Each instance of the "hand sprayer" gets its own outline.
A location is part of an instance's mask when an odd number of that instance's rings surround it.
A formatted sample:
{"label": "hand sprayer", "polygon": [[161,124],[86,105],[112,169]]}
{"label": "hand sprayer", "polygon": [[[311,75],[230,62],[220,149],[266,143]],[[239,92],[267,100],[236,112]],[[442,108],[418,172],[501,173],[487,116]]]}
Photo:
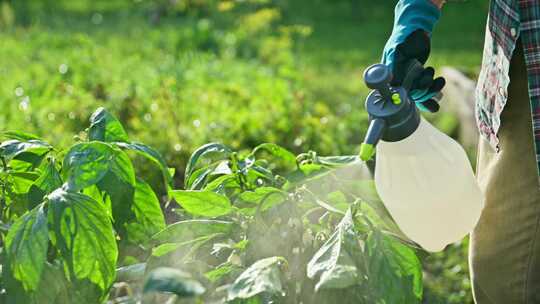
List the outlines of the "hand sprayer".
{"label": "hand sprayer", "polygon": [[[483,195],[478,186],[465,151],[458,143],[437,129],[421,117],[414,102],[409,98],[407,86],[391,87],[392,74],[389,68],[381,63],[368,68],[364,74],[365,83],[372,91],[367,98],[365,107],[369,115],[370,125],[360,152],[360,158],[365,161],[372,159],[376,149],[375,182],[378,194],[397,224],[407,236],[428,251],[440,251],[447,245],[459,240],[473,230],[480,216],[484,201]],[[422,68],[420,63],[416,62],[410,69],[411,73],[415,73],[415,69]]]}

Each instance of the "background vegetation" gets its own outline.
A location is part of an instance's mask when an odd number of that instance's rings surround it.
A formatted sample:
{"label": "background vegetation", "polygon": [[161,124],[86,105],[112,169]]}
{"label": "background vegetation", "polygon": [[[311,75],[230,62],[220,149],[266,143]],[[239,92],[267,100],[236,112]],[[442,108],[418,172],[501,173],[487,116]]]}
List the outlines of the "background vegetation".
{"label": "background vegetation", "polygon": [[[168,164],[176,169],[175,181],[180,186],[187,161],[194,149],[207,142],[221,142],[235,150],[247,150],[263,142],[277,143],[297,153],[314,150],[321,155],[343,155],[356,153],[367,125],[367,118],[363,108],[363,99],[367,91],[361,80],[361,73],[366,66],[377,61],[392,24],[393,1],[341,0],[254,0],[248,1],[172,0],[44,1],[0,1],[0,130],[23,130],[37,134],[54,145],[66,146],[74,142],[73,133],[84,137],[83,129],[95,107],[105,106],[118,117],[131,137],[154,147],[164,155]],[[471,2],[448,4],[434,34],[431,64],[435,66],[453,65],[473,75],[479,70],[487,3]],[[425,303],[471,303],[466,261],[466,244],[456,244],[442,253],[424,257]],[[453,117],[443,114],[432,117],[440,128],[452,135],[458,127]]]}

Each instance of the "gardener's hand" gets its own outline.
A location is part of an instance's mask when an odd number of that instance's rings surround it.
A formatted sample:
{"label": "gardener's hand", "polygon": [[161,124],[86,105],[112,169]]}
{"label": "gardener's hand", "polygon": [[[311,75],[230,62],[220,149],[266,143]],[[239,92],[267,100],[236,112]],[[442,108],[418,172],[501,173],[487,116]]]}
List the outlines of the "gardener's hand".
{"label": "gardener's hand", "polygon": [[[386,45],[383,55],[382,62],[387,65],[392,69],[393,75],[392,85],[397,86],[406,85],[410,91],[410,95],[420,109],[435,112],[440,108],[437,101],[437,96],[444,86],[446,81],[442,77],[434,78],[434,69],[431,67],[425,68],[421,71],[413,76],[413,79],[407,79],[410,74],[410,68],[416,60],[423,65],[428,59],[430,51],[430,38],[433,28],[440,16],[440,7],[442,1],[436,0],[400,0],[396,6],[393,32]],[[408,81],[405,85],[404,80]]]}

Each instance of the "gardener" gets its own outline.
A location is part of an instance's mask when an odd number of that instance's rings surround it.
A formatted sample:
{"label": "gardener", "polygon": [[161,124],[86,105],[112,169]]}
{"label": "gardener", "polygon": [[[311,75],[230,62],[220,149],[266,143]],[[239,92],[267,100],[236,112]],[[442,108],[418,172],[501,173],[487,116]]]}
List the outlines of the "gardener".
{"label": "gardener", "polygon": [[[540,303],[540,189],[539,185],[540,145],[540,0],[493,0],[490,7],[486,32],[483,62],[477,88],[476,116],[481,137],[478,149],[477,173],[479,183],[486,196],[485,208],[477,226],[471,235],[470,250],[471,277],[474,297],[477,304],[499,303],[503,304]],[[396,6],[394,28],[383,54],[383,62],[392,68],[394,75],[394,85],[399,85],[406,72],[405,66],[413,58],[425,63],[429,55],[431,32],[440,15],[445,0],[400,0]],[[426,109],[436,112],[438,105],[433,97],[444,87],[444,78],[433,78],[434,70],[428,67],[415,83],[414,99]]]}

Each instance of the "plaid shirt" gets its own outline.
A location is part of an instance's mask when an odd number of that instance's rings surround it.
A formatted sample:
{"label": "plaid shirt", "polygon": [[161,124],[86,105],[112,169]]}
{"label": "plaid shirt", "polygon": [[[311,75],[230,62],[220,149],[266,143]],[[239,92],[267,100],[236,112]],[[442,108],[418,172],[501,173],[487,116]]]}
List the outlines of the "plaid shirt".
{"label": "plaid shirt", "polygon": [[500,117],[507,100],[508,94],[510,59],[520,37],[523,47],[527,68],[534,137],[536,145],[536,158],[540,169],[540,0],[491,0],[487,25],[483,61],[477,89],[476,118],[481,135],[488,140],[495,149],[499,150],[497,134],[501,124]]}

